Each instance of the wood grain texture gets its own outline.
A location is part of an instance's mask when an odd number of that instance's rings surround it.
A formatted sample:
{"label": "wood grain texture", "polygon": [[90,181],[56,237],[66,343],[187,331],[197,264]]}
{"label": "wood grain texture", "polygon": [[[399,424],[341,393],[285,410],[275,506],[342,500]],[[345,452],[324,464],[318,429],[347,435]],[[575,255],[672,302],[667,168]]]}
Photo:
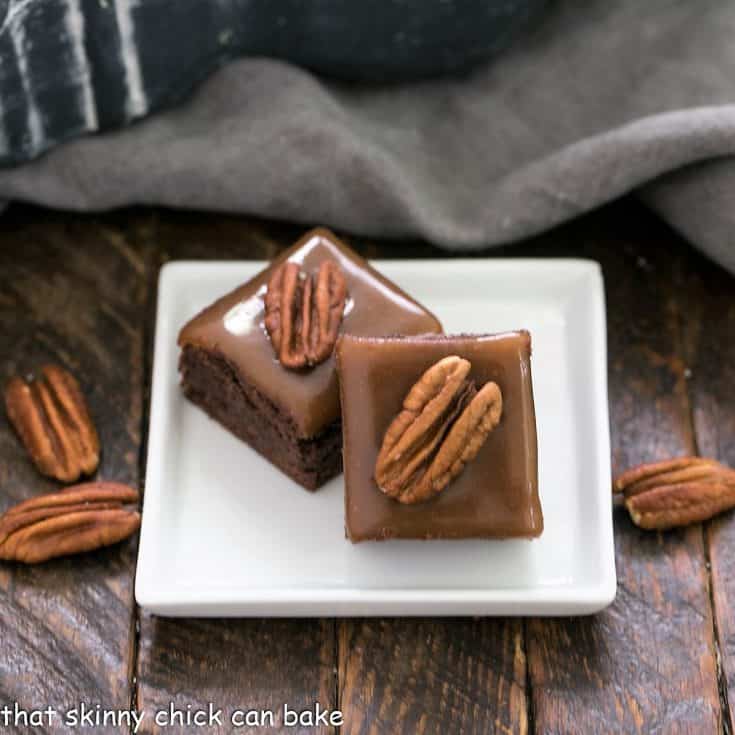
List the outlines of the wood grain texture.
{"label": "wood grain texture", "polygon": [[[720,268],[701,257],[694,255],[681,264],[682,293],[687,298],[682,317],[687,372],[697,444],[701,455],[715,457],[735,468],[735,313],[735,279]],[[734,732],[732,689],[735,684],[735,514],[731,512],[722,515],[705,525],[707,549],[711,564],[712,590],[717,635],[721,658],[721,698],[729,732]]]}
{"label": "wood grain texture", "polygon": [[522,622],[518,619],[497,620],[481,619],[365,619],[339,621],[339,671],[340,707],[345,713],[344,734],[375,735],[382,733],[517,733],[523,735],[528,731],[526,703],[526,666]]}
{"label": "wood grain texture", "polygon": [[[47,361],[57,362],[72,371],[79,380],[100,433],[103,450],[98,477],[137,485],[142,405],[142,318],[146,292],[140,275],[147,269],[148,252],[115,245],[109,229],[91,217],[79,225],[69,218],[20,208],[2,216],[0,227],[0,378],[27,373]],[[15,702],[28,709],[51,706],[63,711],[81,702],[125,709],[130,705],[134,608],[132,583],[137,539],[88,555],[49,562],[36,567],[0,564],[0,703]],[[59,486],[42,478],[27,459],[3,412],[0,418],[0,508]],[[49,732],[68,732],[59,721]],[[101,727],[98,732],[115,731]]]}
{"label": "wood grain texture", "polygon": [[[16,700],[26,708],[50,703],[64,708],[82,699],[124,709],[132,701],[148,713],[143,732],[193,732],[185,728],[156,728],[151,713],[173,702],[184,711],[213,703],[227,712],[235,708],[280,709],[284,702],[299,710],[318,702],[345,711],[344,733],[478,733],[715,732],[731,725],[727,690],[735,681],[735,553],[735,522],[729,514],[709,525],[662,535],[635,530],[623,510],[615,511],[619,596],[613,607],[593,618],[548,620],[441,619],[301,620],[167,620],[140,615],[136,640],[132,588],[135,543],[33,569],[0,564],[0,703]],[[157,265],[174,258],[271,258],[308,228],[225,216],[140,209],[99,216],[60,215],[17,206],[0,220],[0,378],[53,358],[78,375],[103,438],[102,478],[140,483],[140,445],[144,443]],[[735,303],[732,277],[705,261],[637,205],[628,200],[520,246],[492,250],[494,256],[572,256],[599,259],[605,272],[608,305],[610,405],[615,469],[696,449],[735,465],[735,345]],[[37,476],[3,417],[0,421],[0,508],[56,485]],[[366,257],[447,257],[444,252],[420,242],[388,243],[347,238]],[[722,668],[719,692],[715,631],[721,644]],[[713,564],[710,590],[707,550]]]}
{"label": "wood grain texture", "polygon": [[[237,259],[269,260],[291,245],[312,227],[317,227],[319,223],[301,225],[288,223],[259,220],[237,216],[213,215],[196,212],[175,212],[163,210],[140,210],[140,216],[146,219],[145,231],[148,238],[154,240],[159,250],[161,263],[174,259],[214,259],[218,260]],[[451,257],[446,251],[422,241],[414,240],[390,241],[351,236],[347,233],[336,232],[337,236],[365,258],[416,258]]]}
{"label": "wood grain texture", "polygon": [[[174,707],[183,712],[207,709],[210,703],[222,712],[222,726],[214,725],[203,730],[208,733],[263,732],[257,727],[232,728],[230,719],[234,710],[268,710],[274,712],[276,727],[283,728],[283,704],[297,711],[313,708],[315,701],[330,709],[335,709],[336,689],[334,670],[334,626],[330,620],[192,620],[158,619],[145,614],[141,617],[137,700],[139,708],[148,714],[140,733],[191,733],[195,728],[184,726],[157,727],[153,718],[155,712]],[[325,735],[335,730],[328,727],[289,727],[287,732]]]}
{"label": "wood grain texture", "polygon": [[[720,727],[720,708],[712,621],[701,525],[663,535],[637,530],[621,508],[614,517],[618,594],[611,608],[592,618],[572,620],[529,620],[527,646],[534,724],[538,733],[637,732],[718,732]],[[569,242],[586,242],[586,253],[602,263],[607,291],[610,411],[614,472],[644,461],[691,453],[694,449],[680,325],[686,302],[678,277],[680,263],[691,256],[689,247],[643,212],[633,217],[622,207],[619,218],[614,210],[569,228]]]}

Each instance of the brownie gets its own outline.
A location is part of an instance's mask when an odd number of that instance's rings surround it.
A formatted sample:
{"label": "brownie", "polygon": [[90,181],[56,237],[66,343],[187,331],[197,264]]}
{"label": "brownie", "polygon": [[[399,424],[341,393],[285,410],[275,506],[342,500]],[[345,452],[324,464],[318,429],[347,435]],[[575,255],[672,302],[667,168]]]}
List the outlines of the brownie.
{"label": "brownie", "polygon": [[[345,485],[345,532],[352,542],[397,538],[406,539],[538,537],[543,531],[543,519],[537,484],[537,443],[530,360],[532,343],[527,331],[489,335],[364,338],[347,335],[340,336],[336,349],[342,399]],[[439,491],[418,502],[402,501],[378,485],[376,465],[387,432],[403,409],[406,396],[432,366],[453,355],[470,364],[464,384],[471,384],[472,395],[494,382],[503,401],[498,423],[488,434],[474,457],[446,484],[438,483]],[[409,460],[415,445],[401,451],[404,466]],[[462,448],[470,444],[470,437],[457,445]],[[446,420],[458,422],[457,413]],[[433,451],[440,451],[442,439]]]}
{"label": "brownie", "polygon": [[334,355],[307,369],[293,370],[281,365],[265,327],[264,298],[273,271],[286,261],[299,264],[304,273],[315,273],[325,260],[332,260],[339,266],[346,282],[347,293],[340,332],[368,336],[387,334],[415,335],[441,332],[441,325],[434,316],[325,229],[319,228],[308,233],[253,279],[214,302],[184,326],[179,334],[181,387],[188,398],[305,488],[314,490],[342,470],[339,390]]}

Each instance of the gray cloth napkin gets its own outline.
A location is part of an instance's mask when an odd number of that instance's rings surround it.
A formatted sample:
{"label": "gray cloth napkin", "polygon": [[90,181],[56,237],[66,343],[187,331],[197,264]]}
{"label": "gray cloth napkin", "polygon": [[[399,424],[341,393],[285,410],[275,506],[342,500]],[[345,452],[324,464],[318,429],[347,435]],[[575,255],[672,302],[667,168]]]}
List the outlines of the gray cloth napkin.
{"label": "gray cloth napkin", "polygon": [[243,212],[310,223],[323,223],[360,234],[422,237],[452,249],[475,249],[532,235],[636,188],[647,204],[718,262],[735,273],[735,4],[718,0],[585,0],[555,0],[544,17],[502,57],[465,77],[394,86],[355,87],[321,80],[289,64],[263,59],[243,59],[218,70],[185,104],[120,131],[73,141],[22,167],[0,171],[0,198],[28,200],[60,208],[95,210],[140,203]]}

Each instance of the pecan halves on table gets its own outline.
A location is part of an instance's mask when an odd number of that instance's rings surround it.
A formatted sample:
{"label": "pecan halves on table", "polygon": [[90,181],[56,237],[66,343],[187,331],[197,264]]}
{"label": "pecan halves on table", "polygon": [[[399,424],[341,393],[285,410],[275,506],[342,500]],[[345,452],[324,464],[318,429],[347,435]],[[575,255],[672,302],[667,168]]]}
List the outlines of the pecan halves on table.
{"label": "pecan halves on table", "polygon": [[59,492],[36,497],[16,505],[0,517],[0,560],[21,562],[30,564],[39,563],[53,558],[90,551],[117,543],[132,535],[140,527],[140,514],[133,508],[124,507],[138,502],[139,495],[136,490],[123,484],[111,482],[92,482],[73,486]]}
{"label": "pecan halves on table", "polygon": [[30,457],[41,473],[64,482],[74,482],[82,475],[95,473],[99,463],[100,446],[98,435],[89,413],[82,392],[75,378],[67,371],[55,365],[47,365],[42,368],[40,376],[28,382],[17,376],[9,380],[5,388],[5,401],[7,414],[23,443]]}
{"label": "pecan halves on table", "polygon": [[336,261],[324,260],[315,274],[305,274],[299,264],[288,261],[275,269],[269,281],[265,298],[265,325],[277,356],[283,366],[292,369],[297,369],[314,366],[324,361],[332,354],[343,316],[347,291],[344,275]]}
{"label": "pecan halves on table", "polygon": [[378,487],[385,493],[402,503],[410,504],[425,501],[444,490],[450,483],[477,454],[491,432],[499,422],[502,414],[502,395],[497,383],[488,382],[478,391],[474,383],[467,378],[471,368],[470,362],[457,356],[451,356],[441,360],[428,369],[411,389],[404,400],[403,408],[387,429],[376,461],[375,478]]}
{"label": "pecan halves on table", "polygon": [[735,506],[735,471],[713,459],[697,457],[681,457],[638,466],[619,475],[613,483],[613,492],[623,494],[624,503],[634,523],[644,529],[664,530],[707,520],[715,515]]}

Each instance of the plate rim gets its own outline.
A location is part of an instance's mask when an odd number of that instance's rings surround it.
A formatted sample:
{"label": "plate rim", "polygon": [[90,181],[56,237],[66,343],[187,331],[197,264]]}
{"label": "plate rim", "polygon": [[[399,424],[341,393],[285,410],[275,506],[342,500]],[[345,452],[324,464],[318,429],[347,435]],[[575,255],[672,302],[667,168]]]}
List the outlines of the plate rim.
{"label": "plate rim", "polygon": [[[602,494],[598,500],[601,517],[599,531],[602,573],[596,582],[565,587],[507,587],[491,589],[435,587],[423,589],[298,587],[242,589],[230,591],[225,598],[212,593],[186,596],[186,587],[160,586],[154,579],[151,548],[155,517],[160,519],[163,494],[149,491],[162,479],[166,417],[171,408],[168,398],[172,389],[166,373],[178,351],[169,344],[170,329],[163,327],[180,278],[192,275],[192,269],[214,272],[240,265],[255,273],[270,263],[261,259],[198,260],[186,259],[170,261],[161,266],[158,277],[145,481],[141,531],[135,578],[135,599],[139,606],[152,613],[171,617],[220,616],[232,617],[355,616],[430,615],[434,616],[511,615],[588,615],[604,609],[615,599],[617,587],[613,532],[612,493]],[[413,270],[435,270],[438,263],[443,271],[493,267],[502,268],[534,267],[559,273],[575,270],[588,282],[584,284],[592,320],[592,407],[596,447],[603,461],[597,462],[597,477],[601,490],[611,483],[610,448],[607,366],[607,329],[604,282],[601,266],[596,260],[582,258],[460,257],[456,258],[391,258],[369,259],[370,264],[380,271],[409,266]]]}

